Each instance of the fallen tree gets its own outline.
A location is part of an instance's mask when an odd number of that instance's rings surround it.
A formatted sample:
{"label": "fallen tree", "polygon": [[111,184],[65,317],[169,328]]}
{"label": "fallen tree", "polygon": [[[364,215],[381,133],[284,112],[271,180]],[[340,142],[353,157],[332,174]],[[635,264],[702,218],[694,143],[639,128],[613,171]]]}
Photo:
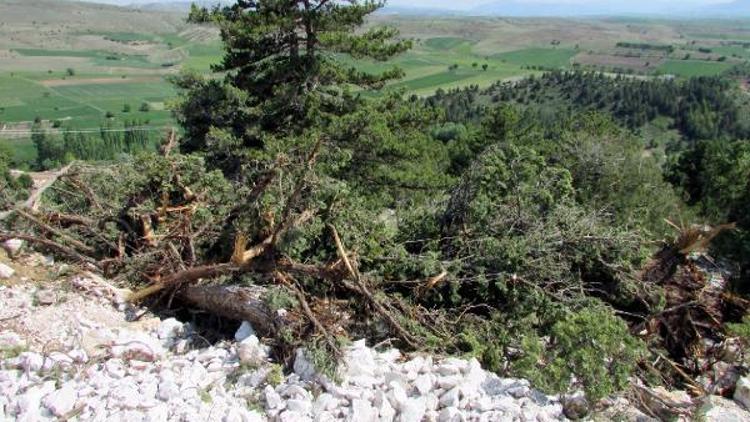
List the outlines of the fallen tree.
{"label": "fallen tree", "polygon": [[[37,211],[18,206],[4,224],[0,239],[21,238],[132,286],[132,301],[169,308],[178,302],[228,319],[248,321],[274,344],[283,359],[299,346],[325,351],[324,355],[335,359],[347,338],[368,337],[377,343],[387,341],[406,349],[478,355],[487,367],[505,374],[525,376],[552,391],[566,391],[571,377],[587,381],[581,386],[595,399],[624,387],[637,364],[646,372],[656,370],[665,382],[691,385],[699,392],[695,379],[706,370],[706,358],[720,353],[719,347],[694,360],[696,347],[707,337],[720,343],[731,302],[722,286],[712,286],[688,258],[691,252],[702,249],[724,228],[685,231],[640,270],[645,242],[634,232],[610,227],[602,217],[577,205],[567,170],[549,165],[533,151],[513,146],[490,148],[464,176],[445,203],[401,212],[397,230],[383,213],[320,168],[330,165],[340,151],[324,138],[310,136],[289,152],[253,160],[246,177],[232,180],[217,171],[208,171],[200,156],[175,154],[170,137],[160,154],[146,155],[115,166],[74,165],[49,187]],[[644,358],[647,343],[656,364]],[[596,374],[584,368],[601,368]]]}

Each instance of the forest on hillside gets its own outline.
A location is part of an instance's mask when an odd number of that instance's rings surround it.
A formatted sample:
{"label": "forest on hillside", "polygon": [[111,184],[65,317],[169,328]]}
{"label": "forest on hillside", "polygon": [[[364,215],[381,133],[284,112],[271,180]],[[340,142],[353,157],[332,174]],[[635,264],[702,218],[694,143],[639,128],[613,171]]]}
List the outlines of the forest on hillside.
{"label": "forest on hillside", "polygon": [[[279,3],[242,1],[210,12],[196,8],[192,18],[220,26],[226,55],[214,71],[223,77],[186,72],[173,79],[181,97],[172,110],[181,128],[156,149],[144,133],[114,139],[104,129],[94,142],[69,134],[57,139],[37,135],[40,169],[75,162],[46,195],[38,212],[14,206],[30,187],[10,174],[7,155],[0,151],[0,209],[13,211],[0,232],[0,239],[23,238],[138,288],[134,300],[169,307],[174,298],[228,317],[243,315],[273,341],[278,357],[288,360],[293,349],[304,345],[320,369],[330,368],[346,342],[363,337],[408,349],[477,357],[485,367],[502,374],[527,378],[543,391],[561,393],[583,390],[592,402],[628,388],[635,376],[647,384],[687,387],[696,393],[725,393],[720,385],[699,383],[731,341],[750,342],[750,320],[745,318],[750,298],[750,126],[747,93],[730,77],[638,78],[572,71],[552,71],[511,83],[446,91],[424,98],[386,90],[377,96],[363,94],[403,75],[396,66],[382,73],[365,73],[338,59],[342,55],[386,62],[412,46],[391,28],[359,29],[379,3],[342,4],[323,0]],[[747,357],[741,352],[731,364],[747,370]],[[726,283],[715,282],[710,273],[727,274]],[[252,291],[253,309],[243,307]],[[291,310],[280,318],[275,310]]]}

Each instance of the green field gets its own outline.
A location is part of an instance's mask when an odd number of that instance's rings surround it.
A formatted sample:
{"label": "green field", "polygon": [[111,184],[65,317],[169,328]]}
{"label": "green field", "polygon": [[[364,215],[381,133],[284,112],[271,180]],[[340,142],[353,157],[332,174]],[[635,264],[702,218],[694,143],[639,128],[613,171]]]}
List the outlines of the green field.
{"label": "green field", "polygon": [[493,57],[508,63],[515,64],[521,66],[540,66],[546,68],[560,68],[569,67],[571,63],[571,59],[577,54],[577,51],[570,49],[534,48],[519,50],[511,52],[499,54]]}
{"label": "green field", "polygon": [[664,74],[669,74],[681,77],[712,76],[722,73],[732,67],[732,64],[727,62],[714,62],[690,60],[669,60],[657,69]]}
{"label": "green field", "polygon": [[[35,24],[27,16],[34,16],[34,2],[30,2],[28,14],[4,20],[0,3],[0,53],[5,49],[12,55],[0,58],[0,123],[30,122],[36,118],[49,121],[60,120],[69,127],[97,127],[109,112],[116,121],[139,119],[158,125],[172,124],[170,114],[164,105],[177,94],[167,81],[168,76],[187,69],[210,75],[212,66],[220,63],[223,52],[218,32],[207,27],[186,24],[181,14],[159,14],[115,8],[90,12],[102,17],[102,21],[81,21],[78,16],[91,5],[77,2],[75,10],[61,9],[54,17],[60,26],[58,39],[66,43],[50,46],[39,31],[26,32],[24,43],[14,44],[13,39]],[[718,23],[695,21],[684,22],[642,19],[605,19],[589,21],[557,19],[519,19],[510,21],[495,18],[429,17],[374,16],[370,25],[386,24],[396,27],[404,37],[414,41],[413,49],[386,64],[337,55],[346,64],[365,71],[378,72],[396,65],[405,71],[405,77],[387,87],[421,95],[430,95],[440,88],[447,89],[476,85],[483,87],[500,80],[514,79],[546,69],[571,68],[573,63],[585,69],[615,69],[622,65],[616,45],[619,41],[647,45],[672,45],[678,51],[658,59],[661,66],[645,66],[636,59],[629,66],[644,75],[671,74],[681,77],[719,74],[735,64],[750,58],[750,50],[720,40],[750,37],[750,27],[736,27],[725,34]],[[641,26],[641,34],[658,29],[659,37],[634,35],[631,25]],[[602,61],[582,64],[575,61],[579,54]],[[657,52],[633,49],[644,56],[643,62],[653,62],[649,55]],[[712,50],[711,57],[699,57],[697,50],[702,47]],[[142,103],[149,103],[149,112],[139,112]],[[693,53],[693,60],[680,60],[687,52]],[[727,56],[726,62],[715,62],[720,55]],[[130,106],[129,114],[123,111],[126,104]]]}
{"label": "green field", "polygon": [[[77,84],[64,86],[46,87],[39,82],[18,76],[0,75],[0,122],[29,122],[37,118],[45,120],[63,120],[68,127],[96,127],[103,123],[106,112],[113,113],[119,120],[147,120],[154,124],[169,124],[171,120],[169,112],[163,109],[163,103],[176,95],[171,85],[162,80],[157,80],[152,83]],[[143,102],[149,103],[150,111],[146,112],[138,111]],[[123,112],[125,104],[130,105],[131,111],[127,113]]]}

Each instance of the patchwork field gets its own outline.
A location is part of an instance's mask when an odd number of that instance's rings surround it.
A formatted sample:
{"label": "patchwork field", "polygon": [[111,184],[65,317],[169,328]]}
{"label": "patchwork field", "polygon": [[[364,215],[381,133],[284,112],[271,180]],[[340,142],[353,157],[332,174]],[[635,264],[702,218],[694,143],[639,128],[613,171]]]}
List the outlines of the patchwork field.
{"label": "patchwork field", "polygon": [[[182,14],[130,9],[84,3],[68,3],[52,0],[5,0],[0,5],[0,137],[7,137],[8,128],[28,127],[36,119],[73,128],[95,128],[106,122],[120,124],[127,120],[138,120],[156,126],[172,124],[167,104],[176,94],[166,77],[188,69],[209,75],[212,66],[221,60],[222,49],[217,30],[212,27],[186,24]],[[363,70],[378,71],[397,64],[407,76],[387,87],[421,95],[430,95],[440,88],[448,89],[472,85],[486,86],[498,80],[509,80],[551,69],[583,69],[640,74],[645,76],[669,74],[678,77],[716,75],[750,59],[750,22],[733,22],[730,28],[724,28],[723,22],[697,21],[678,22],[642,19],[583,19],[419,17],[377,15],[370,25],[390,25],[399,29],[403,37],[414,40],[414,49],[388,64],[340,58]]]}

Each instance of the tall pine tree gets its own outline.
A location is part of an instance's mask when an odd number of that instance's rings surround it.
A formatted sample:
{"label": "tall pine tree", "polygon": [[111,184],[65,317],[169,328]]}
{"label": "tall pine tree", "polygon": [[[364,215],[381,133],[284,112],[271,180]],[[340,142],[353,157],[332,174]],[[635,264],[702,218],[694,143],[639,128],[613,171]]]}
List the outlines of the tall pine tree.
{"label": "tall pine tree", "polygon": [[347,87],[380,88],[388,81],[402,76],[403,72],[395,67],[381,73],[370,73],[357,70],[347,58],[385,61],[411,47],[410,41],[396,39],[396,29],[379,27],[357,32],[367,16],[384,5],[382,1],[336,0],[239,0],[234,6],[225,8],[214,19],[220,26],[226,52],[223,60],[214,70],[227,73],[224,82],[195,75],[182,75],[175,83],[187,92],[175,112],[185,131],[182,148],[185,152],[200,151],[210,152],[213,163],[230,173],[240,164],[242,155],[263,145],[265,137],[296,134],[315,125],[324,124],[332,117],[344,115],[356,109],[359,100]]}

